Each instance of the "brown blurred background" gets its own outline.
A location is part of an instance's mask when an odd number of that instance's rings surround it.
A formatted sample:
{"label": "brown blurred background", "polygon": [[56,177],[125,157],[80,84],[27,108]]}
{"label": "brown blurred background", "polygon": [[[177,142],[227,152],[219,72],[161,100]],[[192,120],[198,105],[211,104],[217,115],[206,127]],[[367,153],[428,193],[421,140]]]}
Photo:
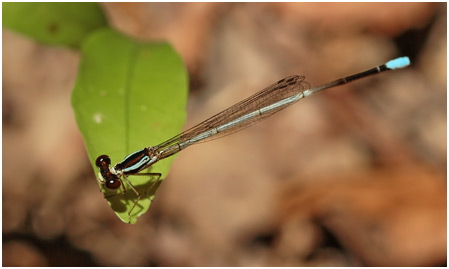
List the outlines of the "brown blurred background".
{"label": "brown blurred background", "polygon": [[183,57],[190,76],[187,127],[199,122],[285,76],[293,74],[305,75],[310,84],[317,85],[376,66],[398,56],[410,56],[412,64],[409,68],[388,72],[310,97],[262,122],[234,135],[188,148],[177,156],[170,173],[159,189],[150,210],[133,225],[124,224],[117,218],[100,193],[70,106],[70,96],[77,74],[80,54],[72,50],[41,45],[3,28],[3,186],[3,266],[150,266],[437,266],[446,265],[446,194],[446,172],[447,3],[103,3],[102,7],[113,27],[129,35],[146,40],[168,40]]}

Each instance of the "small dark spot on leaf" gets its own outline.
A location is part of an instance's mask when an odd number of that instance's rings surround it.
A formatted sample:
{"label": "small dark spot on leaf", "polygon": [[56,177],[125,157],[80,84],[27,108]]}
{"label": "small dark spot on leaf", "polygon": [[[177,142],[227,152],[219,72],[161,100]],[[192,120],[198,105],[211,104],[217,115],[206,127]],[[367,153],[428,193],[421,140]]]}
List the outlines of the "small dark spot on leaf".
{"label": "small dark spot on leaf", "polygon": [[56,23],[53,22],[49,24],[48,27],[48,31],[52,34],[57,34],[59,31],[59,25]]}

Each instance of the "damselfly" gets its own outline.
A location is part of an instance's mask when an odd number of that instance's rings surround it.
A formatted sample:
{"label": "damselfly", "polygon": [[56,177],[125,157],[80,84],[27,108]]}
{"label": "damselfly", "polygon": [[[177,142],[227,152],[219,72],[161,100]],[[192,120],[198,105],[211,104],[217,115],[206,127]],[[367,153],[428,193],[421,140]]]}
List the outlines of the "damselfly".
{"label": "damselfly", "polygon": [[191,128],[155,146],[146,147],[125,157],[123,161],[111,167],[111,159],[106,155],[101,155],[96,160],[96,165],[99,169],[99,181],[109,189],[115,190],[121,187],[125,193],[126,191],[124,180],[138,196],[128,214],[130,220],[131,214],[142,195],[126,178],[131,175],[142,175],[157,176],[157,180],[153,184],[157,182],[162,174],[158,173],[143,173],[142,171],[158,161],[173,155],[191,145],[213,139],[239,131],[252,124],[268,117],[305,97],[320,91],[348,83],[355,80],[379,73],[384,71],[407,67],[410,63],[409,57],[401,57],[366,71],[342,78],[318,87],[310,88],[310,84],[304,81],[304,76],[293,75],[282,79],[259,92],[219,113]]}

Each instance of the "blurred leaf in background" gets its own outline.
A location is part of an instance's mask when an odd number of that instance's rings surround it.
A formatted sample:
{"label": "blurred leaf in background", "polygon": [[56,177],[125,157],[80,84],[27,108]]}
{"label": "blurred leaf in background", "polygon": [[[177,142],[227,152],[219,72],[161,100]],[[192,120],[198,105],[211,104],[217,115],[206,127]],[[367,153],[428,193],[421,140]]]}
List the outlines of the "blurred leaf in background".
{"label": "blurred leaf in background", "polygon": [[[112,161],[112,165],[123,160],[125,156],[142,148],[155,145],[181,132],[186,116],[185,109],[187,97],[188,81],[186,71],[180,57],[171,46],[165,43],[143,43],[124,36],[110,29],[104,29],[96,32],[88,37],[82,47],[82,56],[77,80],[72,97],[72,103],[75,113],[77,123],[83,135],[89,158],[93,166],[97,157],[102,154],[108,154]],[[134,209],[130,221],[128,214],[137,196],[129,187],[126,194],[114,196],[108,199],[111,206],[118,216],[125,222],[134,223],[138,216],[148,211],[154,191],[150,194],[144,195]],[[155,178],[141,177],[129,177],[132,184],[143,194],[147,190]],[[157,172],[162,173],[162,177],[166,176],[173,158],[169,158],[151,166],[151,172]],[[102,187],[106,195],[111,193],[106,190]]]}
{"label": "blurred leaf in background", "polygon": [[107,21],[100,7],[95,3],[3,3],[2,8],[3,26],[27,36],[45,44],[69,46],[70,47],[79,48],[85,37],[91,32],[101,27],[107,26]]}

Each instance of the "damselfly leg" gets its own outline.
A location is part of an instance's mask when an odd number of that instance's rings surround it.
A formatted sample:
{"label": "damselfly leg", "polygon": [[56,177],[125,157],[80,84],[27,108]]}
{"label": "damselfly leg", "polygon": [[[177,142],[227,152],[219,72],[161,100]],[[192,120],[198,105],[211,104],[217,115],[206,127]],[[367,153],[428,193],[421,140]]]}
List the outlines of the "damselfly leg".
{"label": "damselfly leg", "polygon": [[[134,174],[134,176],[147,176],[151,177],[156,176],[157,178],[151,182],[150,186],[143,192],[143,196],[147,196],[148,192],[152,190],[156,185],[156,184],[160,182],[161,174],[162,173],[136,173],[138,174]],[[128,213],[129,221],[130,223],[131,221],[132,212],[137,205],[139,201],[142,197],[142,195],[137,189],[137,188],[132,185],[129,181],[125,175],[123,178],[125,181],[133,190],[136,193],[137,197]],[[152,199],[151,197],[150,202],[152,202],[153,198]]]}

